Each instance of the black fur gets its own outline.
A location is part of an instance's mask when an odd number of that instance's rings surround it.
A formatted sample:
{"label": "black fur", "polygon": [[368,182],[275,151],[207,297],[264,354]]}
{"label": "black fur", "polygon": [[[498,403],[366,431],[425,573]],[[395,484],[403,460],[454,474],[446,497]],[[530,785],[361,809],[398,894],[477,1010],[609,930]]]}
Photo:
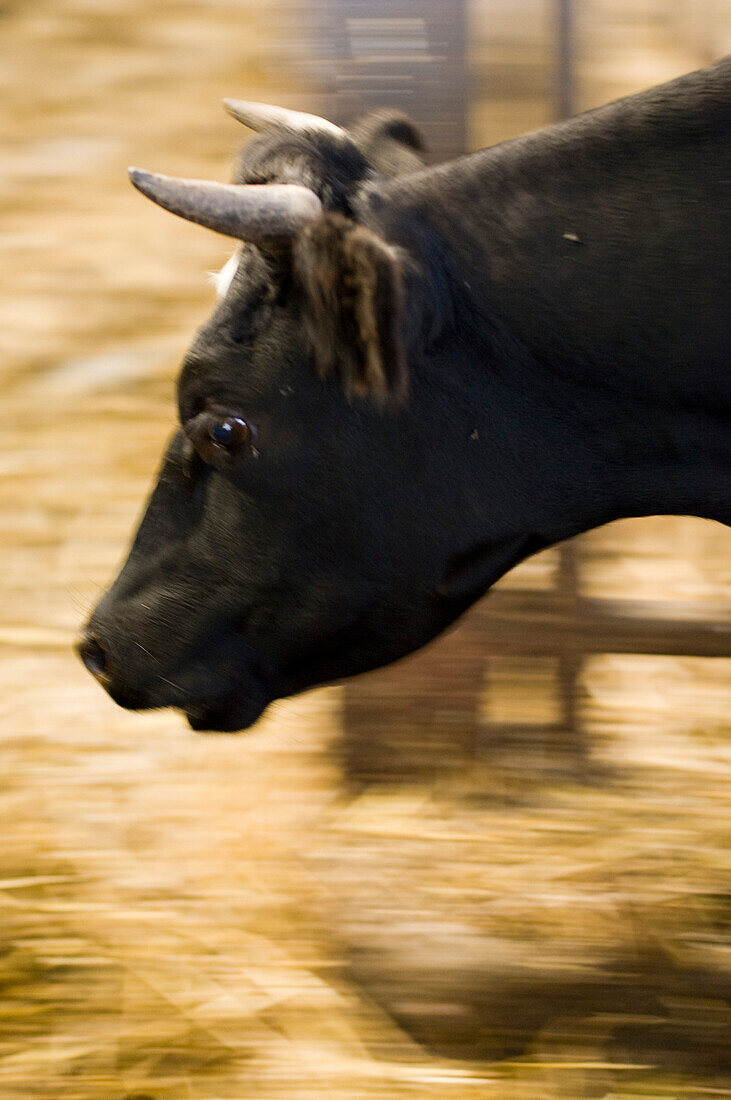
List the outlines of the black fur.
{"label": "black fur", "polygon": [[304,134],[285,134],[273,133],[256,138],[244,146],[237,160],[234,171],[234,182],[248,184],[293,183],[308,187],[316,193],[327,210],[347,214],[351,213],[350,196],[373,173],[365,157],[354,143],[342,144],[327,136],[319,135],[310,138]]}

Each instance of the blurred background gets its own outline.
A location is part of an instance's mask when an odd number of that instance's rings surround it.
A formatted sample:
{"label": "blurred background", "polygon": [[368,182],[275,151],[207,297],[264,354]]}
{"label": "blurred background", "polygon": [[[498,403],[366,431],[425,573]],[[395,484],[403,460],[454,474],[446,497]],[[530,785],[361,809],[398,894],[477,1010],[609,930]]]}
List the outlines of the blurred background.
{"label": "blurred background", "polygon": [[731,11],[721,0],[232,0],[5,0],[0,6],[0,86],[3,95],[2,250],[0,257],[0,514],[4,592],[0,612],[0,807],[5,828],[0,863],[0,1095],[6,1100],[167,1100],[356,1098],[731,1097],[731,568],[728,530],[693,518],[657,518],[617,523],[519,566],[450,634],[392,669],[275,705],[254,731],[239,738],[196,736],[174,713],[131,715],[114,707],[69,652],[75,630],[119,562],[174,417],[174,377],[188,340],[214,303],[207,275],[229,257],[227,242],[152,208],[125,181],[128,162],[175,174],[225,179],[244,132],[219,109],[222,96],[266,100],[325,113],[344,124],[368,107],[394,103],[419,119],[435,159],[502,140],[714,61],[730,49]]}

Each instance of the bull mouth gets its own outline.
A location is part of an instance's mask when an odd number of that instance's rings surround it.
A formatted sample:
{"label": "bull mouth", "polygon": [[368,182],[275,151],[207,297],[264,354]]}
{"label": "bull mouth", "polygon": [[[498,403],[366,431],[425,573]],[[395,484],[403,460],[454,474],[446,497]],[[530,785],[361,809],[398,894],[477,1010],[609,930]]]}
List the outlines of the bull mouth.
{"label": "bull mouth", "polygon": [[231,632],[214,647],[201,643],[192,658],[178,675],[181,691],[178,697],[160,701],[157,705],[172,707],[185,717],[191,729],[197,732],[234,733],[248,729],[259,719],[271,701],[276,697],[277,675],[274,666],[251,647],[241,633]]}
{"label": "bull mouth", "polygon": [[276,696],[270,677],[264,675],[263,670],[251,664],[248,669],[245,687],[227,694],[187,703],[180,708],[192,729],[198,732],[229,733],[241,732],[253,726]]}
{"label": "bull mouth", "polygon": [[227,699],[193,704],[184,708],[183,712],[190,727],[197,732],[226,733],[236,733],[244,731],[252,727],[265,711],[271,700],[269,696],[263,697],[250,697],[246,699]]}

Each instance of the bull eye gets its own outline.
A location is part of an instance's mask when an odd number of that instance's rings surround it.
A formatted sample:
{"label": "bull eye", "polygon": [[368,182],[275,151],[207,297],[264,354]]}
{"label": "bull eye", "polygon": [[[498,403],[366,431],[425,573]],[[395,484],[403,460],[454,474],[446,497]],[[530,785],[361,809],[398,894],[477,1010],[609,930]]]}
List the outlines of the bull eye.
{"label": "bull eye", "polygon": [[259,457],[253,445],[256,435],[254,427],[236,412],[228,411],[222,407],[209,405],[184,422],[185,434],[200,458],[204,463],[220,469],[228,465],[241,454]]}
{"label": "bull eye", "polygon": [[216,446],[231,450],[242,446],[250,441],[252,433],[250,427],[243,418],[234,416],[228,416],[214,420],[210,424],[208,430],[209,438]]}
{"label": "bull eye", "polygon": [[185,432],[200,458],[207,464],[217,468],[223,468],[241,454],[254,454],[253,441],[256,435],[254,428],[241,416],[221,408],[207,407],[185,423]]}

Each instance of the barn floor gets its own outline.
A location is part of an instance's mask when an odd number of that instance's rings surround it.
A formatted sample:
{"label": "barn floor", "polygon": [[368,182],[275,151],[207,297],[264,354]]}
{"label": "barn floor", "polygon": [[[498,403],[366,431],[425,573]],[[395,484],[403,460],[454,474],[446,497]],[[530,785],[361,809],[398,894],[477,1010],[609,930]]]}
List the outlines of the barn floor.
{"label": "barn floor", "polygon": [[[731,742],[731,660],[605,655],[588,661],[579,684],[584,743],[572,768],[554,745],[482,748],[473,760],[445,769],[412,765],[376,783],[363,780],[343,730],[343,691],[333,687],[276,706],[252,733],[239,737],[196,736],[174,713],[131,715],[114,707],[69,651],[74,632],[119,560],[173,417],[173,378],[186,341],[213,301],[203,275],[227,259],[226,242],[154,211],[126,185],[123,168],[130,161],[178,174],[223,176],[241,134],[216,107],[222,94],[296,101],[286,53],[272,51],[267,35],[280,9],[247,3],[244,33],[230,34],[241,5],[170,0],[151,6],[138,0],[10,0],[0,13],[6,57],[0,77],[8,131],[0,193],[5,229],[0,272],[2,439],[0,451],[0,518],[4,591],[0,615],[0,815],[0,1094],[4,1100],[282,1100],[618,1098],[731,1096]],[[584,585],[590,593],[696,601],[716,617],[730,606],[729,533],[688,518],[624,523],[590,536]],[[506,660],[493,675],[486,715],[540,724],[556,706],[551,666]],[[556,556],[543,555],[508,579],[507,584],[549,584]],[[413,681],[426,683],[452,644],[413,661]],[[378,682],[392,721],[402,681],[385,672]],[[459,673],[445,658],[437,688],[447,696]]]}

